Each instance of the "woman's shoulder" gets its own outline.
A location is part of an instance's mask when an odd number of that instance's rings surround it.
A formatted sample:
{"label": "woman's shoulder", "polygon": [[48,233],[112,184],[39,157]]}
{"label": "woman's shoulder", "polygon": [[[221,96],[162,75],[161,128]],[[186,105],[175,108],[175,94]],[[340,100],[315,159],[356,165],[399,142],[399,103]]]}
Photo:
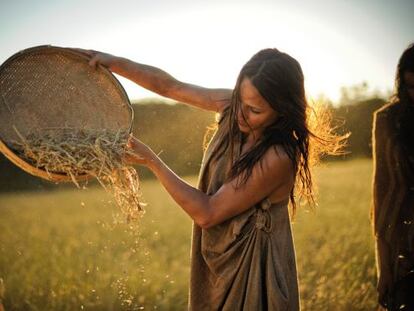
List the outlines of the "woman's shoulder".
{"label": "woman's shoulder", "polygon": [[264,165],[265,165],[264,169],[272,169],[279,168],[277,169],[287,172],[285,173],[290,172],[293,167],[292,164],[293,164],[292,159],[291,159],[286,151],[283,146],[279,145],[274,145],[270,147],[269,147],[267,151],[265,153],[263,157]]}
{"label": "woman's shoulder", "polygon": [[227,104],[222,106],[219,110],[216,115],[216,120],[218,124],[222,123],[230,114],[230,112],[231,104],[229,103]]}
{"label": "woman's shoulder", "polygon": [[373,138],[386,137],[392,137],[389,135],[396,135],[398,131],[398,127],[397,125],[400,114],[400,105],[397,103],[388,103],[374,112],[372,129],[373,133]]}
{"label": "woman's shoulder", "polygon": [[270,156],[281,160],[286,160],[290,159],[287,152],[283,146],[281,145],[272,145],[268,150],[268,154],[269,152]]}
{"label": "woman's shoulder", "polygon": [[398,102],[396,103],[388,103],[381,107],[375,111],[374,110],[374,115],[377,119],[380,118],[386,118],[393,115],[397,112],[398,112],[399,108]]}

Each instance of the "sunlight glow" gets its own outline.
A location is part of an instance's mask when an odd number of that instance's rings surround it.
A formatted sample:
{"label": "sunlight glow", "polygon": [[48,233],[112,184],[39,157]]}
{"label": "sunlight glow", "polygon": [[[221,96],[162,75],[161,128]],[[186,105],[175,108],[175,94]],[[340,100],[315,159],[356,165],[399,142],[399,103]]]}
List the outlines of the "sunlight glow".
{"label": "sunlight glow", "polygon": [[[345,38],[319,21],[303,16],[299,13],[280,10],[276,11],[272,8],[242,5],[234,13],[234,8],[221,5],[219,10],[215,8],[190,8],[171,14],[162,14],[144,19],[119,24],[109,32],[96,37],[91,48],[100,49],[144,63],[162,68],[180,80],[207,87],[233,87],[239,71],[244,63],[258,50],[268,47],[275,47],[293,56],[301,63],[305,76],[308,95],[314,97],[323,94],[334,100],[338,99],[340,86],[355,83],[355,77],[360,77],[360,81],[364,81],[364,73],[371,70],[376,70],[374,62],[367,53],[349,38]],[[131,98],[151,96],[155,95],[124,79],[120,78]],[[365,65],[357,72],[352,62],[358,59]],[[109,46],[106,40],[112,38]]]}
{"label": "sunlight glow", "polygon": [[[1,25],[0,40],[3,44],[0,53],[0,63],[20,50],[39,45],[49,44],[63,46],[89,48],[107,52],[161,68],[183,81],[207,87],[220,87],[233,88],[237,76],[244,63],[255,53],[263,48],[274,47],[295,57],[302,64],[308,96],[316,98],[322,94],[335,102],[339,99],[341,86],[349,87],[366,81],[371,89],[387,92],[392,88],[396,63],[401,52],[411,40],[412,20],[409,15],[410,5],[402,7],[394,5],[373,6],[368,3],[361,4],[355,0],[344,2],[335,2],[316,0],[311,3],[294,0],[287,2],[275,0],[259,0],[254,2],[245,0],[213,0],[208,2],[181,0],[174,1],[162,0],[148,2],[144,0],[124,0],[119,5],[109,1],[87,1],[75,0],[67,2],[45,0],[41,5],[23,4],[18,1],[0,3]],[[126,80],[119,78],[132,100],[157,96]],[[386,43],[378,39],[378,35],[388,38]],[[387,16],[391,17],[387,24],[383,19]]]}

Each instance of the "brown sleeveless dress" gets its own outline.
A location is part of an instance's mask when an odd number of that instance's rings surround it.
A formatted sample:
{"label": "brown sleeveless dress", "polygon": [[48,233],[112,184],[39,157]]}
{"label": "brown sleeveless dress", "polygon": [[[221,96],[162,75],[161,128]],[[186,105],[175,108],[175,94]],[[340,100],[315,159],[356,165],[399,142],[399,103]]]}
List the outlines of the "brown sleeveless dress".
{"label": "brown sleeveless dress", "polygon": [[[240,214],[216,226],[206,229],[202,229],[194,223],[193,228],[191,259],[191,272],[189,302],[189,310],[193,311],[214,310],[254,310],[295,311],[300,309],[295,254],[288,210],[288,200],[277,203],[271,203],[267,198]],[[199,180],[199,189],[211,196],[224,184],[226,167],[229,157],[224,156],[217,160],[211,159],[211,152],[223,136],[224,130],[221,121],[217,130],[209,144],[204,157]]]}

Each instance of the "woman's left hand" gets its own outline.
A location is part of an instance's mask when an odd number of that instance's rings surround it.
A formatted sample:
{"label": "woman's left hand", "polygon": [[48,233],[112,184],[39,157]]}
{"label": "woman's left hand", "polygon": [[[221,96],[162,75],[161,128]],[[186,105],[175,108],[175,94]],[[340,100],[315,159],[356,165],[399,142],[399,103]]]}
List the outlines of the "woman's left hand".
{"label": "woman's left hand", "polygon": [[89,58],[89,65],[94,68],[96,69],[98,65],[101,65],[109,69],[110,69],[111,65],[115,64],[119,58],[119,57],[112,55],[111,54],[98,51],[89,49],[75,48],[69,48],[67,49],[75,51],[79,53],[80,53]]}
{"label": "woman's left hand", "polygon": [[123,159],[124,163],[129,164],[136,164],[148,166],[152,162],[156,156],[152,150],[146,145],[131,134],[127,143],[127,147]]}

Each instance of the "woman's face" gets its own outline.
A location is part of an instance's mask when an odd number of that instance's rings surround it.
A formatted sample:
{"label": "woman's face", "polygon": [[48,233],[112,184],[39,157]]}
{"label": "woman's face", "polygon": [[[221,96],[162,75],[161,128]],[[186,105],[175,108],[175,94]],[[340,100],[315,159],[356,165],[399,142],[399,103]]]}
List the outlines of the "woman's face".
{"label": "woman's face", "polygon": [[244,78],[241,83],[240,88],[241,105],[237,115],[238,125],[241,132],[248,134],[253,134],[258,137],[262,134],[265,128],[275,122],[278,114],[262,96],[248,78]]}
{"label": "woman's face", "polygon": [[403,75],[404,83],[407,89],[408,94],[412,103],[414,103],[414,72],[409,71],[405,71]]}

